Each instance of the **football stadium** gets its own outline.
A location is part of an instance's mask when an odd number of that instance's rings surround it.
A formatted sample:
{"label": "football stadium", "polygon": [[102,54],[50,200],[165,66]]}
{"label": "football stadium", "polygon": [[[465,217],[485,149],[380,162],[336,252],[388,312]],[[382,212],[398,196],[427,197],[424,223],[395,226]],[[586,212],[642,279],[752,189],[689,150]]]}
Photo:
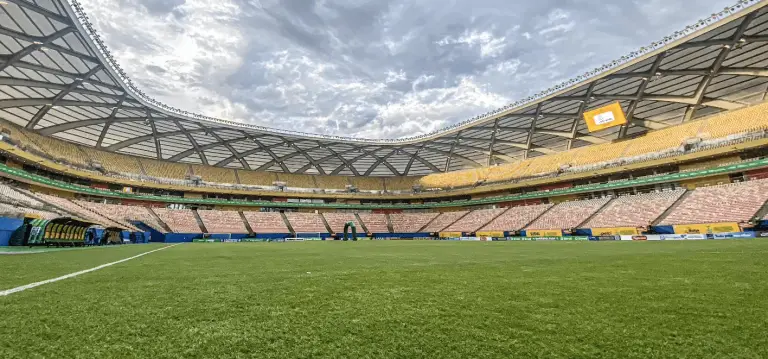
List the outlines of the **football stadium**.
{"label": "football stadium", "polygon": [[144,93],[115,60],[81,5],[75,0],[1,0],[0,15],[0,358],[470,358],[474,357],[621,358],[768,358],[768,260],[768,0],[744,0],[629,54],[616,54],[617,60],[501,108],[428,134],[394,139],[370,139],[288,131],[210,117],[166,105]]}

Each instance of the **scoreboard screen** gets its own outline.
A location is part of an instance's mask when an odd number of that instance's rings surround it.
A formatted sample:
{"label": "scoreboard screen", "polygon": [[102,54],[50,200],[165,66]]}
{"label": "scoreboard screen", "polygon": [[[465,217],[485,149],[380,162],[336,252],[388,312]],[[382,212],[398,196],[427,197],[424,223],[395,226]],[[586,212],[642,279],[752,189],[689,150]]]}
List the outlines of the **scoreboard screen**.
{"label": "scoreboard screen", "polygon": [[584,113],[584,119],[587,125],[589,132],[596,132],[608,128],[623,125],[627,123],[627,120],[623,110],[619,102],[615,102],[615,103],[593,110]]}

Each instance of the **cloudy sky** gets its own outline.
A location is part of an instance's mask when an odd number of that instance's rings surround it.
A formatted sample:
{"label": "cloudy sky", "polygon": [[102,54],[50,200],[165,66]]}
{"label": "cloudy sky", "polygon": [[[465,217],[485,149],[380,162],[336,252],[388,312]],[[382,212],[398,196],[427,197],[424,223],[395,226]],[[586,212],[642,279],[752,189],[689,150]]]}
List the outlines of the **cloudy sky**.
{"label": "cloudy sky", "polygon": [[168,104],[207,115],[261,125],[309,132],[373,138],[395,138],[429,132],[536,93],[648,44],[731,4],[736,0],[697,0],[695,6],[688,0],[256,0],[89,0],[81,1],[118,61],[147,94]]}

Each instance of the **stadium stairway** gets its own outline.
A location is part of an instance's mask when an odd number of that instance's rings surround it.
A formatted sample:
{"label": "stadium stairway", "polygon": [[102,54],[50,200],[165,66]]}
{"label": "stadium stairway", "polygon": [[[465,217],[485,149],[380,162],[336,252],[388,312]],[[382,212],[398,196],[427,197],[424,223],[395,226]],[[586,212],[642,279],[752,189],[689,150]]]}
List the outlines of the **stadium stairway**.
{"label": "stadium stairway", "polygon": [[330,225],[327,221],[325,217],[322,213],[320,213],[320,217],[325,227],[328,232],[329,233],[333,235],[334,234],[336,234],[332,229]]}
{"label": "stadium stairway", "polygon": [[753,218],[754,221],[759,221],[766,217],[767,214],[768,216],[768,201],[766,201],[766,202],[758,211]]}
{"label": "stadium stairway", "polygon": [[248,222],[243,211],[238,211],[238,213],[245,227],[249,234],[249,235],[253,235],[254,233],[253,229],[252,228]]}
{"label": "stadium stairway", "polygon": [[686,198],[690,196],[694,192],[690,190],[686,190],[686,192],[679,197],[675,203],[674,203],[661,214],[657,219],[652,222],[651,226],[657,226],[672,213],[683,203],[685,202]]}
{"label": "stadium stairway", "polygon": [[356,214],[355,212],[355,218],[358,222],[362,228],[365,233],[371,233],[367,228],[366,224],[362,220],[357,212]]}
{"label": "stadium stairway", "polygon": [[612,198],[601,206],[598,210],[593,213],[583,221],[576,227],[574,228],[582,228],[585,224],[589,223],[592,219],[599,215],[608,207],[610,203],[612,203],[615,198]]}
{"label": "stadium stairway", "polygon": [[438,214],[438,215],[434,217],[430,220],[416,232],[420,233],[424,233],[422,232],[431,225],[433,221],[434,221],[442,214]]}
{"label": "stadium stairway", "polygon": [[152,207],[148,207],[150,213],[154,216],[158,223],[162,226],[164,231],[166,231],[166,233],[173,233],[173,232],[170,228],[157,214]]}
{"label": "stadium stairway", "polygon": [[390,233],[394,233],[394,229],[389,212],[385,216],[387,224],[387,227]]}
{"label": "stadium stairway", "polygon": [[203,233],[209,233],[202,220],[202,219],[196,209],[192,209],[192,212],[200,229],[202,232]]}
{"label": "stadium stairway", "polygon": [[280,212],[282,218],[286,226],[290,232],[293,236],[296,236],[296,232],[293,227],[289,220],[284,212]]}
{"label": "stadium stairway", "polygon": [[499,217],[503,215],[508,212],[511,208],[512,207],[509,207],[495,216],[494,216],[477,228],[476,231],[478,231],[483,228],[491,224],[495,220]]}

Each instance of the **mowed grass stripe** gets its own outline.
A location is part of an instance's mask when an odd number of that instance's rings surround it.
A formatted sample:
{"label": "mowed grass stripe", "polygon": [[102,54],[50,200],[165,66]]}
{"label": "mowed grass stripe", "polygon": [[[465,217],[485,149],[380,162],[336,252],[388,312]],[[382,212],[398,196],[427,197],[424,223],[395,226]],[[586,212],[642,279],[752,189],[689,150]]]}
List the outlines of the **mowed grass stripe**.
{"label": "mowed grass stripe", "polygon": [[180,246],[77,278],[67,285],[61,282],[15,295],[14,301],[0,300],[0,310],[7,315],[0,324],[0,335],[8,339],[0,347],[0,357],[81,357],[226,358],[249,357],[280,358],[465,358],[469,357],[628,358],[759,358],[768,355],[765,336],[768,278],[764,253],[768,248],[766,240],[644,243],[502,243],[390,242],[332,243],[210,244]]}
{"label": "mowed grass stripe", "polygon": [[79,250],[75,249],[71,250],[18,255],[6,255],[0,256],[0,290],[5,290],[22,285],[52,278],[93,267],[162,247],[164,244],[145,244],[143,245],[130,245],[110,247],[90,248]]}

